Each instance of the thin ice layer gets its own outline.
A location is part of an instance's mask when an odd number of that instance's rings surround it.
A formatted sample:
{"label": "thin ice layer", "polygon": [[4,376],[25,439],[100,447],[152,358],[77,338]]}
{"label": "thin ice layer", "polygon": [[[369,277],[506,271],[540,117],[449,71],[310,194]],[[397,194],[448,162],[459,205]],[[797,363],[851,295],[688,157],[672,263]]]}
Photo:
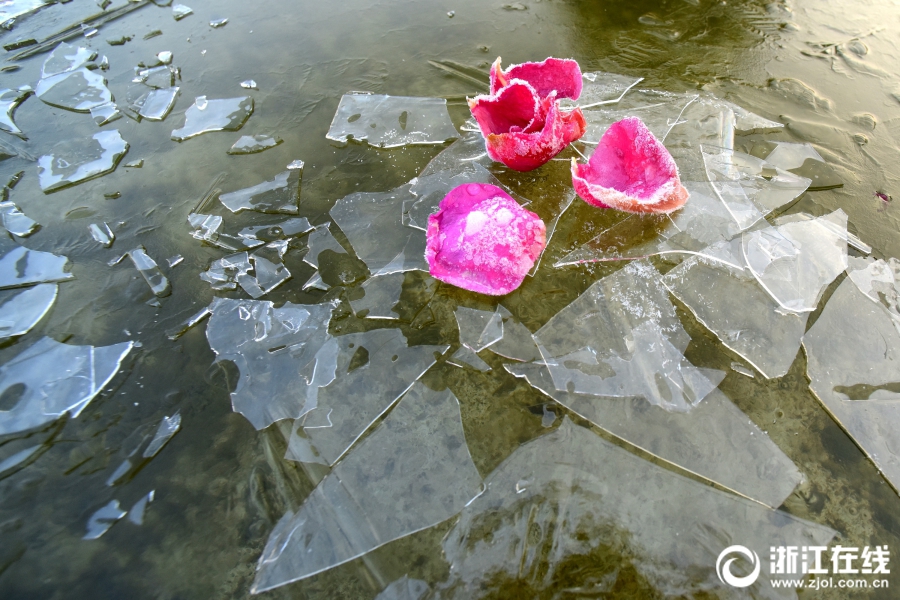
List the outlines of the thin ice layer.
{"label": "thin ice layer", "polygon": [[73,418],[77,417],[92,399],[108,384],[120,367],[122,362],[133,346],[131,341],[103,347],[81,346],[62,344],[48,337],[44,337],[11,360],[0,367],[0,396],[17,386],[23,387],[20,398],[14,407],[7,411],[0,411],[0,436],[37,428],[53,421],[67,413]]}
{"label": "thin ice layer", "polygon": [[176,413],[170,417],[166,416],[163,417],[152,440],[143,453],[143,458],[152,458],[157,454],[180,429],[182,420],[180,413]]}
{"label": "thin ice layer", "polygon": [[242,136],[235,142],[227,152],[227,154],[234,155],[238,155],[258,153],[274,147],[284,142],[280,137],[260,134]]}
{"label": "thin ice layer", "polygon": [[524,362],[541,361],[541,355],[534,341],[531,331],[521,323],[502,305],[498,305],[497,310],[502,320],[502,336],[497,342],[490,345],[491,352],[509,359]]}
{"label": "thin ice layer", "polygon": [[42,191],[49,193],[112,172],[129,148],[129,144],[122,138],[118,130],[99,131],[89,138],[68,140],[56,145],[50,154],[42,156],[37,160],[39,181]]}
{"label": "thin ice layer", "polygon": [[802,480],[802,474],[788,457],[719,390],[712,391],[690,414],[673,413],[651,405],[641,398],[629,397],[621,398],[601,397],[556,390],[546,368],[538,364],[505,364],[507,371],[518,377],[525,377],[528,383],[572,411],[612,434],[666,461],[771,507],[778,507]]}
{"label": "thin ice layer", "polygon": [[633,87],[642,81],[642,77],[638,78],[599,71],[582,74],[582,90],[577,102],[567,99],[562,99],[560,103],[564,108],[579,106],[584,109],[620,102]]}
{"label": "thin ice layer", "polygon": [[487,372],[491,370],[491,366],[479,357],[473,350],[468,347],[463,345],[447,359],[447,363],[463,368],[468,367],[483,372]]}
{"label": "thin ice layer", "polygon": [[436,172],[430,175],[421,175],[412,182],[410,192],[418,198],[405,206],[408,221],[404,224],[426,231],[428,222],[428,216],[438,211],[440,203],[450,191],[460,185],[468,183],[481,183],[490,184],[509,192],[486,168],[476,163],[462,163],[459,167]]}
{"label": "thin ice layer", "polygon": [[839,209],[831,214],[810,220],[788,222],[776,227],[770,227],[743,233],[742,238],[743,257],[750,271],[759,283],[783,309],[797,313],[814,311],[826,287],[847,267],[847,215]]}
{"label": "thin ice layer", "polygon": [[45,78],[65,72],[69,72],[82,67],[86,65],[96,57],[97,53],[90,49],[82,47],[77,47],[61,41],[54,49],[45,60],[42,66],[41,74],[41,78]]}
{"label": "thin ice layer", "polygon": [[148,255],[143,247],[138,247],[128,252],[128,255],[132,261],[135,267],[145,280],[153,292],[158,297],[165,297],[171,294],[171,287],[169,281],[163,274],[154,260]]}
{"label": "thin ice layer", "polygon": [[[850,269],[851,276],[844,280],[830,298],[819,317],[803,338],[803,343],[808,359],[807,372],[812,390],[825,407],[860,446],[895,489],[900,489],[900,433],[896,425],[900,420],[900,327],[890,307],[871,297],[865,284],[862,289],[857,285],[858,273],[875,264],[884,270],[884,262],[855,260]],[[890,285],[896,294],[900,289],[896,277]]]}
{"label": "thin ice layer", "polygon": [[376,596],[375,600],[422,600],[431,591],[428,585],[425,581],[414,579],[410,579],[406,574],[390,584],[381,592]]}
{"label": "thin ice layer", "polygon": [[0,259],[0,289],[20,287],[40,283],[56,282],[74,278],[72,274],[65,271],[69,261],[66,257],[29,249],[22,246],[7,244],[0,242],[0,251],[6,250]]}
{"label": "thin ice layer", "polygon": [[351,334],[334,338],[338,348],[334,382],[318,390],[317,407],[295,421],[285,458],[308,463],[335,464],[372,424],[392,406],[436,361],[436,356],[447,350],[449,346],[408,346],[404,336],[399,329],[380,329],[363,333]]}
{"label": "thin ice layer", "polygon": [[284,266],[277,248],[272,248],[272,243],[250,255],[246,252],[241,252],[226,256],[221,259],[212,262],[207,270],[199,275],[201,279],[211,284],[213,290],[236,290],[238,285],[248,294],[255,299],[262,297],[292,277],[290,271]]}
{"label": "thin ice layer", "polygon": [[19,135],[23,133],[15,124],[13,120],[13,115],[17,107],[28,97],[35,92],[28,86],[18,89],[6,89],[0,90],[0,130]]}
{"label": "thin ice layer", "polygon": [[760,286],[747,269],[740,269],[722,262],[709,260],[699,257],[691,257],[666,274],[662,280],[671,293],[687,306],[699,321],[711,331],[726,346],[744,358],[767,378],[780,377],[787,373],[799,350],[801,339],[805,331],[808,313],[796,313],[783,311],[775,300]]}
{"label": "thin ice layer", "polygon": [[365,318],[376,319],[397,319],[398,315],[392,309],[399,301],[405,276],[403,273],[391,273],[391,274],[375,276],[368,279],[361,286],[364,297],[350,301],[351,308],[358,317],[365,311]]}
{"label": "thin ice layer", "polygon": [[254,111],[253,99],[249,96],[223,99],[208,99],[204,96],[195,98],[195,103],[186,110],[185,117],[185,123],[183,127],[172,131],[172,140],[180,142],[204,133],[216,131],[236,131],[240,129]]}
{"label": "thin ice layer", "polygon": [[111,500],[109,503],[92,514],[87,523],[87,531],[82,539],[89,540],[98,539],[107,531],[119,520],[127,514],[125,511],[121,510],[120,505],[118,500]]}
{"label": "thin ice layer", "polygon": [[477,353],[490,346],[501,339],[503,335],[503,327],[502,316],[499,310],[493,311],[485,311],[463,307],[456,307],[455,316],[459,330],[460,343]]}
{"label": "thin ice layer", "polygon": [[765,158],[766,162],[785,171],[802,167],[806,160],[812,160],[823,163],[825,162],[819,153],[809,144],[804,143],[774,142],[776,146]]}
{"label": "thin ice layer", "polygon": [[26,237],[38,230],[39,224],[35,221],[27,216],[11,201],[0,202],[0,223],[2,227],[12,234],[21,237]]}
{"label": "thin ice layer", "polygon": [[[212,313],[206,331],[210,347],[217,355],[217,361],[231,360],[241,373],[231,398],[234,410],[247,418],[255,428],[262,429],[279,420],[297,418],[314,407],[318,389],[334,380],[336,366],[334,362],[337,349],[327,329],[335,304],[298,305],[288,302],[278,309],[270,301],[236,300],[219,298],[211,306]],[[334,352],[317,356],[325,345],[334,346]]]}
{"label": "thin ice layer", "polygon": [[340,254],[346,254],[346,251],[337,240],[331,232],[329,228],[329,223],[317,225],[307,238],[308,251],[304,256],[303,261],[317,269],[319,268],[319,260],[321,253],[327,250]]}
{"label": "thin ice layer", "polygon": [[174,105],[180,90],[180,87],[169,87],[167,88],[150,90],[137,101],[132,106],[137,109],[138,114],[143,118],[152,121],[163,121],[172,109]]}
{"label": "thin ice layer", "polygon": [[469,454],[460,416],[458,402],[450,391],[434,392],[419,382],[408,392],[386,419],[322,480],[295,514],[289,510],[276,525],[262,553],[251,593],[258,593],[311,576],[349,561],[389,542],[442,522],[458,513],[480,491],[481,479]]}
{"label": "thin ice layer", "polygon": [[0,341],[23,335],[32,329],[49,311],[55,303],[58,292],[58,284],[41,284],[20,292],[0,306]]}
{"label": "thin ice layer", "polygon": [[367,266],[370,272],[383,274],[415,270],[428,271],[428,265],[424,258],[426,238],[422,231],[404,226],[402,221],[404,204],[413,202],[417,199],[410,191],[411,184],[405,184],[388,192],[380,193],[361,192],[348,195],[338,201],[330,212],[332,218],[347,238],[356,254]]}
{"label": "thin ice layer", "polygon": [[351,138],[357,141],[366,141],[371,145],[386,148],[414,144],[439,144],[459,136],[447,112],[446,100],[441,98],[407,97],[354,93],[343,95],[326,137],[332,140],[345,143]]}
{"label": "thin ice layer", "polygon": [[[534,590],[543,590],[571,574],[559,567],[587,562],[595,567],[596,582],[621,583],[626,573],[628,585],[643,585],[664,597],[734,597],[734,589],[718,579],[715,567],[719,554],[731,544],[743,544],[766,560],[770,546],[827,545],[836,534],[834,530],[706,486],[659,467],[613,445],[565,418],[558,429],[521,446],[486,479],[486,492],[471,502],[442,543],[446,558],[451,565],[449,577],[438,592],[440,598],[475,598],[491,591],[507,589],[518,581]],[[781,598],[784,591],[770,587],[775,575],[761,577],[751,589],[755,598]]]}
{"label": "thin ice layer", "polygon": [[236,213],[245,210],[252,210],[265,213],[286,214],[299,214],[299,202],[300,182],[302,175],[302,170],[289,169],[277,175],[271,180],[243,189],[220,195],[219,200],[226,208]]}
{"label": "thin ice layer", "polygon": [[91,109],[112,102],[112,95],[106,84],[105,78],[96,71],[83,67],[72,71],[64,72],[41,79],[36,86],[35,92],[38,98],[49,105],[74,111],[88,113]]}

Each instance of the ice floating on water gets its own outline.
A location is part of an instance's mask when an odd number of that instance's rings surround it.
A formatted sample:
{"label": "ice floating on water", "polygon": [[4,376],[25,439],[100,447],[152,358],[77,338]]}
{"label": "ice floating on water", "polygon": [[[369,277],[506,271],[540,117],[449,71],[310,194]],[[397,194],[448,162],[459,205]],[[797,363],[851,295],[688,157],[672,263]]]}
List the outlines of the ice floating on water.
{"label": "ice floating on water", "polygon": [[27,237],[36,231],[40,227],[38,223],[28,217],[11,201],[0,202],[0,224],[11,234],[21,237]]}
{"label": "ice floating on water", "polygon": [[541,361],[541,356],[530,330],[521,323],[517,321],[509,311],[501,305],[496,308],[502,319],[502,337],[496,342],[488,346],[492,352],[500,356],[517,361],[528,362]]}
{"label": "ice floating on water", "polygon": [[246,80],[240,83],[240,87],[247,89],[258,89],[257,82],[256,84],[255,80],[249,79],[251,80]]}
{"label": "ice floating on water", "polygon": [[19,135],[23,133],[15,124],[13,120],[13,114],[18,106],[28,97],[35,92],[29,87],[17,89],[6,89],[0,90],[0,130]]}
{"label": "ice floating on water", "polygon": [[258,153],[281,144],[283,141],[280,137],[257,134],[258,135],[243,136],[238,139],[226,153],[236,155]]}
{"label": "ice floating on water", "polygon": [[[481,479],[468,452],[457,400],[450,391],[436,392],[416,383],[383,422],[339,463],[312,492],[295,514],[289,511],[275,526],[263,551],[251,593],[258,593],[311,576],[349,561],[389,542],[437,524],[455,515],[480,491]],[[383,474],[374,479],[372,473]]]}
{"label": "ice floating on water", "polygon": [[168,65],[172,63],[173,57],[173,53],[170,51],[164,51],[157,53],[156,57],[159,62],[163,65]]}
{"label": "ice floating on water", "polygon": [[233,212],[239,212],[243,210],[252,210],[269,213],[297,214],[299,210],[299,195],[302,170],[290,169],[275,176],[273,180],[264,182],[248,188],[220,195],[219,199],[224,206]]}
{"label": "ice floating on water", "polygon": [[109,102],[111,103],[102,104],[91,108],[90,113],[95,122],[98,126],[102,126],[121,118],[122,114],[115,103]]}
{"label": "ice floating on water", "polygon": [[[582,89],[577,104],[583,109],[619,102],[633,87],[644,79],[597,71],[582,74]],[[563,100],[560,105],[566,108],[577,105],[574,100]]]}
{"label": "ice floating on water", "polygon": [[151,490],[148,494],[144,496],[136,502],[128,512],[128,520],[134,524],[139,526],[143,524],[143,520],[147,505],[154,500],[155,494],[155,490]]}
{"label": "ice floating on water", "polygon": [[153,438],[143,453],[143,458],[153,458],[162,448],[179,430],[181,426],[181,417],[180,413],[175,413],[172,417],[164,416]]}
{"label": "ice floating on water", "polygon": [[482,372],[486,372],[491,370],[491,366],[480,358],[472,349],[466,346],[461,346],[446,362],[462,368],[469,367]]}
{"label": "ice floating on water", "polygon": [[0,305],[0,341],[23,335],[32,329],[49,311],[55,303],[59,287],[55,284],[41,284],[19,293]]}
{"label": "ice floating on water", "polygon": [[112,102],[112,94],[106,86],[106,79],[101,75],[85,67],[64,72],[41,79],[37,84],[35,92],[38,98],[50,105],[78,112],[90,112],[91,109]]}
{"label": "ice floating on water", "polygon": [[372,424],[390,408],[436,361],[435,354],[442,354],[450,346],[408,346],[404,335],[397,329],[380,329],[362,333],[335,337],[334,354],[328,357],[336,366],[332,372],[334,381],[318,390],[316,407],[295,421],[292,433],[285,458],[308,463],[335,464]]}
{"label": "ice floating on water", "polygon": [[136,110],[141,117],[153,121],[163,121],[173,107],[179,93],[180,87],[169,87],[167,88],[150,90],[132,103],[132,108]]}
{"label": "ice floating on water", "polygon": [[225,26],[228,22],[228,18],[223,18],[219,19],[213,20],[209,22],[210,27],[215,28],[220,28]]}
{"label": "ice floating on water", "polygon": [[212,263],[207,271],[200,275],[201,279],[211,284],[214,290],[234,290],[238,285],[253,298],[259,298],[270,292],[291,277],[291,272],[282,264],[279,253],[275,250],[268,252],[259,251],[251,255],[246,252],[242,252],[227,256]]}
{"label": "ice floating on water", "polygon": [[479,352],[500,340],[504,333],[502,315],[499,310],[491,312],[462,307],[458,307],[455,312],[455,316],[459,329],[460,343],[475,352]]}
{"label": "ice floating on water", "polygon": [[[241,374],[231,398],[234,410],[247,418],[255,428],[262,429],[279,420],[297,418],[314,407],[318,389],[334,380],[336,366],[327,367],[328,360],[319,361],[317,355],[332,339],[327,329],[335,304],[297,305],[288,302],[278,309],[271,302],[244,300],[216,299],[211,307],[212,314],[205,333],[218,361],[229,360],[235,363]],[[331,357],[331,351],[326,348],[325,353]]]}
{"label": "ice floating on water", "polygon": [[[451,571],[439,592],[440,598],[473,598],[514,586],[517,580],[537,591],[571,574],[560,572],[560,566],[593,558],[597,579],[615,590],[623,583],[621,568],[629,569],[628,582],[643,581],[647,589],[667,597],[688,597],[705,594],[733,596],[733,589],[720,581],[713,567],[721,551],[732,542],[760,549],[782,545],[827,545],[836,534],[834,530],[715,489],[663,469],[613,445],[565,418],[560,428],[520,447],[485,480],[486,492],[468,504],[442,544]],[[766,577],[758,580],[753,592],[764,598],[782,597]],[[596,552],[619,561],[602,568]]]}
{"label": "ice floating on water", "polygon": [[809,144],[804,144],[784,142],[775,142],[776,146],[765,158],[766,162],[785,171],[802,167],[806,160],[812,160],[823,163],[825,162],[819,153]]}
{"label": "ice floating on water", "polygon": [[518,288],[545,247],[546,241],[546,229],[542,220],[534,213],[523,208],[500,188],[486,184],[469,183],[456,187],[441,201],[439,211],[428,218],[426,255],[431,275],[440,280],[468,290],[491,295],[505,295]]}
{"label": "ice floating on water", "polygon": [[159,89],[166,89],[172,87],[175,82],[175,69],[169,66],[162,65],[138,71],[137,76],[134,81],[136,83],[141,83],[148,87]]}
{"label": "ice floating on water", "polygon": [[69,261],[66,257],[44,252],[32,250],[17,245],[0,243],[0,251],[4,251],[0,261],[0,289],[20,287],[39,283],[63,281],[75,277],[70,273],[64,271]]}
{"label": "ice floating on water", "polygon": [[89,230],[93,239],[102,245],[107,248],[111,247],[115,239],[115,235],[111,230],[108,224],[104,222],[101,224],[92,224],[89,226]]}
{"label": "ice floating on water", "polygon": [[897,313],[897,298],[900,293],[900,270],[895,259],[889,262],[853,258],[849,268],[850,276],[841,283],[828,301],[819,317],[802,340],[808,359],[807,372],[812,390],[827,410],[857,442],[895,489],[900,489],[900,435],[896,425],[900,416],[900,326]]}
{"label": "ice floating on water", "polygon": [[138,247],[128,252],[128,255],[138,271],[143,277],[153,292],[158,297],[165,297],[171,294],[171,287],[167,278],[163,275],[155,261],[148,255],[143,247]]}
{"label": "ice floating on water", "polygon": [[421,175],[411,182],[410,192],[418,198],[411,203],[406,203],[405,213],[408,219],[404,224],[425,231],[427,228],[428,216],[438,211],[440,203],[453,189],[461,185],[471,183],[489,184],[502,189],[507,193],[500,182],[487,169],[476,163],[461,163],[464,166],[435,172],[428,175]]}
{"label": "ice floating on water", "polygon": [[611,125],[604,134],[587,165],[579,165],[573,157],[572,164],[573,184],[578,195],[590,204],[602,208],[610,208],[637,213],[671,213],[684,205],[688,198],[688,192],[681,184],[676,164],[667,150],[637,117],[629,117]]}
{"label": "ice floating on water", "polygon": [[439,144],[459,136],[448,115],[445,100],[441,98],[411,97],[400,97],[359,93],[351,93],[343,95],[326,137],[332,140],[345,143],[351,138],[357,141],[366,141],[371,145],[385,148],[414,144]]}
{"label": "ice floating on water", "polygon": [[97,539],[105,533],[118,521],[128,513],[121,510],[120,505],[118,500],[112,500],[106,505],[94,513],[90,518],[87,524],[87,532],[82,539],[89,540]]}
{"label": "ice floating on water", "polygon": [[0,367],[0,396],[21,385],[20,400],[10,411],[0,411],[0,436],[37,428],[53,421],[67,413],[73,418],[77,417],[92,399],[108,384],[120,367],[122,362],[133,346],[131,341],[104,347],[80,346],[61,344],[48,337],[44,337],[14,358]]}
{"label": "ice floating on water", "polygon": [[204,96],[195,98],[195,103],[186,110],[185,117],[185,125],[181,128],[172,131],[172,139],[176,141],[183,141],[201,134],[214,131],[236,131],[240,129],[252,113],[254,109],[253,99],[249,96],[223,99],[208,99]]}
{"label": "ice floating on water", "polygon": [[42,65],[41,77],[42,79],[63,73],[73,71],[86,65],[96,58],[97,53],[90,49],[82,47],[76,47],[64,42],[56,46]]}
{"label": "ice floating on water", "polygon": [[350,300],[351,309],[358,317],[365,311],[364,318],[377,319],[397,319],[398,315],[392,310],[399,301],[405,276],[403,273],[393,273],[385,275],[381,275],[369,278],[360,286],[365,295],[360,299]]}
{"label": "ice floating on water", "polygon": [[642,397],[652,404],[674,411],[687,411],[696,406],[725,377],[721,371],[694,367],[682,355],[689,340],[660,281],[658,272],[647,262],[638,261],[595,283],[578,298],[548,321],[534,336],[557,390],[612,397]]}
{"label": "ice floating on water", "polygon": [[178,21],[193,13],[193,10],[189,7],[185,5],[181,4],[174,4],[172,7],[173,18]]}
{"label": "ice floating on water", "polygon": [[304,216],[299,218],[292,218],[276,223],[268,225],[249,226],[244,228],[238,233],[238,237],[242,239],[247,247],[253,248],[271,242],[273,242],[312,231],[315,229]]}
{"label": "ice floating on water", "polygon": [[414,579],[409,579],[407,575],[404,576],[388,585],[383,591],[376,596],[375,600],[422,600],[431,590],[427,583],[423,581]]}
{"label": "ice floating on water", "polygon": [[38,160],[38,176],[42,191],[49,193],[112,172],[129,148],[129,144],[121,137],[118,130],[99,131],[88,139],[78,139],[66,141],[56,145],[51,154],[42,156]]}
{"label": "ice floating on water", "polygon": [[321,253],[327,250],[340,254],[347,254],[345,250],[330,231],[328,222],[315,227],[314,231],[307,238],[308,251],[304,256],[303,261],[317,269],[319,268],[319,261]]}

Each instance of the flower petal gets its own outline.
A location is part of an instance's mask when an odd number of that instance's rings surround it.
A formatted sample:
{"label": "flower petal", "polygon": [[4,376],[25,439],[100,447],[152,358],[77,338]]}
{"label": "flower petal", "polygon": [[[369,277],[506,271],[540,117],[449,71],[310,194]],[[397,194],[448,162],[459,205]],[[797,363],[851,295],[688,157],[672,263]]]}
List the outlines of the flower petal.
{"label": "flower petal", "polygon": [[500,188],[489,184],[470,183],[457,186],[441,201],[438,212],[429,216],[427,232],[426,259],[433,277],[464,289],[490,295],[505,295],[517,289],[546,245],[546,229],[542,220],[534,213],[523,208]]}
{"label": "flower petal", "polygon": [[515,170],[522,171],[532,170],[546,163],[564,149],[569,143],[580,138],[586,132],[586,122],[580,108],[567,113],[561,110],[555,100],[550,103],[544,125],[540,131],[525,131],[486,135],[486,151],[493,160],[498,161]]}
{"label": "flower petal", "polygon": [[548,96],[555,90],[557,98],[569,98],[575,100],[580,96],[583,84],[582,73],[576,60],[568,59],[561,59],[550,57],[541,62],[528,62],[517,65],[512,65],[504,72],[501,67],[499,56],[492,66],[490,72],[491,93],[495,94],[513,79],[519,79],[530,83],[542,99]]}
{"label": "flower petal", "polygon": [[573,184],[578,195],[590,204],[602,208],[611,208],[634,213],[670,213],[684,205],[690,194],[681,184],[676,164],[666,148],[637,117],[628,117],[611,125],[602,137],[587,165],[580,165],[573,158],[572,167]]}

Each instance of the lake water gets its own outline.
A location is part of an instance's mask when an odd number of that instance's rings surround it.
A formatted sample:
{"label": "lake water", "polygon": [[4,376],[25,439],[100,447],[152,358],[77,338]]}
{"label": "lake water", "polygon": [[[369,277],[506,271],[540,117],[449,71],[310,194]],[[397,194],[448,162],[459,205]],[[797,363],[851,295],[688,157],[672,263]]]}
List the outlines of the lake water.
{"label": "lake water", "polygon": [[[822,546],[825,578],[864,580],[870,588],[802,590],[802,598],[896,597],[893,574],[843,573],[831,560],[834,547],[856,548],[856,567],[874,546],[900,549],[900,444],[892,417],[899,399],[897,284],[882,273],[869,297],[853,277],[877,259],[899,258],[900,128],[900,4],[889,2],[683,0],[619,2],[560,0],[422,2],[351,0],[340,3],[195,1],[180,20],[170,5],[72,0],[19,16],[0,32],[6,51],[0,86],[22,101],[0,135],[0,182],[10,182],[9,200],[41,228],[3,241],[0,363],[0,588],[2,598],[231,598],[235,597],[354,598],[792,597],[798,592],[772,587],[770,548]],[[803,230],[803,258],[765,280],[769,289],[813,289],[800,313],[781,306],[753,278],[681,253],[574,264],[585,258],[642,257],[675,233],[669,246],[707,254],[710,213],[698,207],[696,221],[630,221],[572,198],[569,160],[593,148],[580,142],[537,170],[521,174],[485,159],[464,98],[487,92],[487,70],[499,55],[506,65],[554,56],[575,58],[585,73],[607,72],[641,80],[616,107],[659,118],[697,207],[725,192],[699,147],[733,167],[731,151],[775,162],[776,141],[810,145],[822,161],[791,155],[742,182],[766,199],[805,176],[812,181],[730,235],[744,255],[779,256],[765,235]],[[495,299],[442,284],[414,268],[416,240],[413,177],[445,187],[451,175],[430,161],[446,150],[447,166],[480,165],[553,228],[539,266],[517,291]],[[343,94],[354,92],[446,99],[446,111],[463,142],[384,147],[326,139]],[[717,575],[716,558],[732,544],[755,550],[763,575],[750,588],[731,587]],[[685,386],[688,399],[709,383],[695,407],[660,407]],[[225,129],[192,136],[191,126],[218,111]],[[243,136],[261,136],[262,152],[227,152]],[[0,21],[41,4],[15,1],[0,5]],[[233,193],[266,182],[280,188],[261,199]],[[528,333],[560,362],[551,378]],[[591,242],[611,230],[625,240],[617,247]],[[36,324],[24,333],[11,324],[30,310]],[[101,166],[85,181],[74,166],[94,160]],[[252,245],[254,276],[235,257]],[[69,258],[65,268],[46,255],[25,256],[19,247]],[[610,382],[610,351],[627,374]],[[754,564],[741,557],[733,572],[747,576]],[[602,357],[570,366],[585,349]],[[58,40],[88,50],[54,52]],[[294,424],[299,409],[319,406]]]}

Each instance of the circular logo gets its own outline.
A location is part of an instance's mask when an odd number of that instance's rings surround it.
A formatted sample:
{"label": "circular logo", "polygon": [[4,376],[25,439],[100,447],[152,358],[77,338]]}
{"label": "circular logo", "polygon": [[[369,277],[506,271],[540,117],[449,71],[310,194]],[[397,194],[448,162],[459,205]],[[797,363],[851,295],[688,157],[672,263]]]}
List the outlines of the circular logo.
{"label": "circular logo", "polygon": [[[719,579],[724,583],[736,588],[744,588],[753,584],[758,578],[761,568],[761,564],[758,555],[754,552],[743,546],[739,545],[733,545],[724,549],[720,554],[716,563],[716,569]],[[745,557],[754,565],[754,569],[749,575],[742,577],[735,576],[731,572],[731,565],[738,557],[729,558],[725,560],[727,556],[734,553],[737,553]]]}

